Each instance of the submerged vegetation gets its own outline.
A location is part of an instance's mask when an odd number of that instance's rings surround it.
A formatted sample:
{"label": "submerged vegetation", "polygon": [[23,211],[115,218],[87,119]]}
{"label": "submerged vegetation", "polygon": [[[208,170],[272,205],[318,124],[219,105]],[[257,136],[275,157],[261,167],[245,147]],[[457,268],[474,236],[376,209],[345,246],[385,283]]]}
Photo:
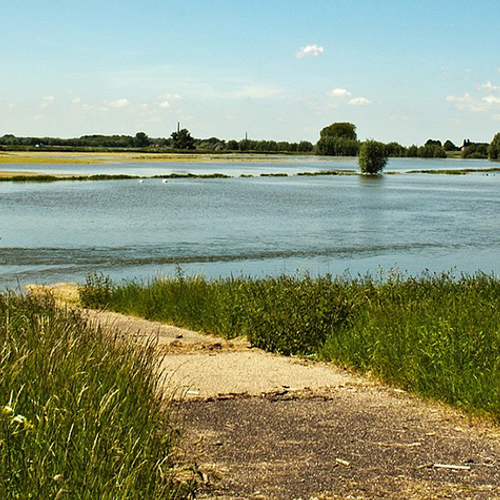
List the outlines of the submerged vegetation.
{"label": "submerged vegetation", "polygon": [[[427,274],[405,278],[396,272],[383,281],[369,277],[355,279],[344,277],[297,278],[286,276],[265,279],[231,278],[209,281],[201,277],[179,276],[154,280],[149,283],[130,282],[120,285],[100,280],[106,289],[102,303],[94,301],[88,304],[183,326],[230,338],[239,335],[246,335],[253,345],[272,351],[292,355],[310,355],[365,372],[371,372],[381,379],[402,388],[455,405],[473,413],[484,413],[500,421],[500,300],[500,280],[480,273],[455,279],[451,274]],[[82,288],[83,296],[97,296],[95,288],[100,282],[93,279]]]}
{"label": "submerged vegetation", "polygon": [[5,499],[77,498],[82,499],[168,499],[189,497],[189,486],[177,486],[172,470],[172,457],[177,435],[167,404],[159,395],[159,376],[154,369],[157,361],[152,344],[139,349],[90,326],[76,313],[58,309],[51,297],[5,295],[0,295],[0,439],[0,498]]}
{"label": "submerged vegetation", "polygon": [[[138,180],[141,182],[148,179],[160,179],[164,180],[187,179],[232,179],[236,177],[228,174],[218,173],[196,174],[192,173],[169,173],[151,176],[138,176],[123,174],[68,175],[63,174],[59,175],[37,174],[24,174],[4,172],[0,177],[0,182],[39,183],[47,183],[65,181],[97,181],[120,180]],[[490,167],[486,168],[446,169],[399,171],[390,171],[386,173],[392,175],[419,174],[462,175],[477,173],[491,173],[500,172],[500,167]],[[262,173],[256,176],[269,178],[278,177],[301,177],[351,175],[358,175],[358,172],[345,170],[321,170],[319,171],[307,171],[294,173],[278,172]],[[240,174],[239,178],[253,178],[257,175],[249,174]]]}

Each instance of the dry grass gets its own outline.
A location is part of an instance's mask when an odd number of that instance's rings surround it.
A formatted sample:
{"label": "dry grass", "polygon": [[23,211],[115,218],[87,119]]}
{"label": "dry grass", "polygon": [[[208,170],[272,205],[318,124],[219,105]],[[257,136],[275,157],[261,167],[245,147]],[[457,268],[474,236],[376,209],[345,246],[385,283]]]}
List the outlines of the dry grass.
{"label": "dry grass", "polygon": [[0,164],[96,164],[122,162],[174,162],[178,163],[189,162],[209,162],[213,160],[228,162],[239,161],[237,162],[270,161],[277,162],[284,161],[280,158],[270,158],[266,155],[244,154],[233,155],[229,154],[218,155],[202,154],[155,153],[141,153],[127,152],[119,153],[111,152],[107,153],[91,152],[59,152],[37,151],[35,152],[4,152],[0,153]]}

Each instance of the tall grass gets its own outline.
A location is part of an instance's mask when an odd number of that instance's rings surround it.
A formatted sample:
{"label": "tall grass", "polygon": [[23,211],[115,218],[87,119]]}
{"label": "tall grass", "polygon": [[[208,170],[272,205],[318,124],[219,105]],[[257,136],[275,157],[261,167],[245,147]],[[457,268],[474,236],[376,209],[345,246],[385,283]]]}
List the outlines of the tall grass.
{"label": "tall grass", "polygon": [[170,420],[166,404],[159,395],[159,375],[153,370],[155,361],[152,345],[139,350],[90,326],[76,313],[60,311],[51,297],[23,297],[0,294],[0,499],[49,499],[53,498],[96,499],[158,499],[187,498],[190,492],[175,485],[172,469],[172,453],[177,433]]}
{"label": "tall grass", "polygon": [[99,303],[113,310],[126,312],[152,320],[158,320],[230,338],[245,334],[255,346],[285,354],[308,354],[315,351],[338,326],[344,322],[352,306],[343,286],[329,277],[314,280],[308,276],[302,279],[286,276],[257,280],[242,278],[231,278],[209,281],[199,276],[186,278],[179,276],[156,279],[146,285],[136,282],[130,282],[122,286],[110,286],[104,277],[89,276],[87,284],[80,292],[85,305],[95,307],[99,302],[96,297],[108,297]]}
{"label": "tall grass", "polygon": [[426,274],[418,278],[403,279],[397,275],[384,283],[370,284],[363,305],[344,327],[331,336],[319,350],[322,357],[335,360],[364,371],[372,371],[383,379],[415,392],[459,406],[466,410],[487,413],[500,420],[500,302],[500,282],[493,277],[481,274],[454,279],[448,274],[434,275]]}
{"label": "tall grass", "polygon": [[456,405],[467,411],[487,413],[500,421],[500,280],[480,273],[455,279],[451,274],[423,274],[417,277],[403,277],[396,272],[385,279],[374,279],[368,276],[360,279],[335,278],[328,276],[314,279],[310,277],[298,278],[286,276],[265,279],[231,278],[209,281],[200,277],[187,278],[180,276],[154,280],[145,284],[134,282],[110,286],[103,304],[112,309],[228,337],[246,335],[254,345],[272,351],[288,354],[311,355],[365,372],[369,371],[388,382],[412,391]]}

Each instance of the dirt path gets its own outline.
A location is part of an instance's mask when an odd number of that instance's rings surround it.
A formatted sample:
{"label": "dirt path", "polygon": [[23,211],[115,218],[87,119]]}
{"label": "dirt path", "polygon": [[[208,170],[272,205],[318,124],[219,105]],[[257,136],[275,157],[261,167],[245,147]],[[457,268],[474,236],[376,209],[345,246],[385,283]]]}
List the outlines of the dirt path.
{"label": "dirt path", "polygon": [[436,404],[425,403],[407,394],[346,373],[333,366],[273,355],[251,348],[245,340],[228,341],[173,327],[112,313],[88,312],[91,320],[139,338],[153,334],[157,337],[159,354],[163,355],[162,368],[167,374],[167,391],[176,386],[175,396],[180,396],[179,411],[185,430],[185,449],[197,462],[204,485],[198,498],[251,499],[297,499],[384,498],[417,499],[451,498],[462,499],[500,499],[500,428],[470,421],[459,413]]}

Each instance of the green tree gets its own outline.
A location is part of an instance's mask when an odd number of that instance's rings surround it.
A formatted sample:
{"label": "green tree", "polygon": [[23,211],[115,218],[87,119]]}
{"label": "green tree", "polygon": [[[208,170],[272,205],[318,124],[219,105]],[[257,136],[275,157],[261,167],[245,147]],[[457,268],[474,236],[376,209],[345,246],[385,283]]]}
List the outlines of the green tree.
{"label": "green tree", "polygon": [[323,139],[327,137],[337,137],[354,140],[357,140],[356,127],[354,124],[347,122],[337,122],[323,128],[320,133],[320,138]]}
{"label": "green tree", "polygon": [[450,140],[446,140],[443,146],[444,151],[457,151],[460,149]]}
{"label": "green tree", "polygon": [[377,174],[383,170],[386,165],[388,160],[386,152],[385,144],[371,139],[369,139],[361,144],[358,161],[361,172],[367,174]]}
{"label": "green tree", "polygon": [[461,154],[462,158],[483,159],[488,158],[488,151],[491,146],[486,143],[477,143],[468,141],[467,146],[462,148]]}
{"label": "green tree", "polygon": [[393,141],[386,144],[386,152],[387,156],[392,157],[405,157],[406,155],[406,148],[400,144],[394,141]]}
{"label": "green tree", "polygon": [[356,140],[350,139],[343,137],[326,136],[321,138],[316,145],[315,151],[317,155],[338,156],[357,156],[359,149],[359,142]]}
{"label": "green tree", "polygon": [[433,146],[441,148],[442,146],[442,144],[440,140],[436,139],[428,139],[425,144],[425,146]]}
{"label": "green tree", "polygon": [[488,149],[488,156],[490,160],[500,160],[500,133],[496,133],[491,142]]}
{"label": "green tree", "polygon": [[406,151],[406,156],[409,157],[417,157],[418,155],[418,146],[414,144],[410,146],[409,146]]}
{"label": "green tree", "polygon": [[143,132],[137,132],[135,136],[133,143],[134,147],[143,148],[150,146],[151,142],[148,136]]}
{"label": "green tree", "polygon": [[298,145],[297,147],[297,151],[302,152],[312,152],[314,148],[313,144],[311,142],[307,141],[301,141]]}
{"label": "green tree", "polygon": [[444,150],[439,146],[425,143],[426,145],[419,147],[417,152],[417,156],[421,158],[446,158],[446,154]]}
{"label": "green tree", "polygon": [[177,132],[171,133],[172,145],[174,149],[194,149],[194,144],[195,140],[187,129],[182,129]]}

